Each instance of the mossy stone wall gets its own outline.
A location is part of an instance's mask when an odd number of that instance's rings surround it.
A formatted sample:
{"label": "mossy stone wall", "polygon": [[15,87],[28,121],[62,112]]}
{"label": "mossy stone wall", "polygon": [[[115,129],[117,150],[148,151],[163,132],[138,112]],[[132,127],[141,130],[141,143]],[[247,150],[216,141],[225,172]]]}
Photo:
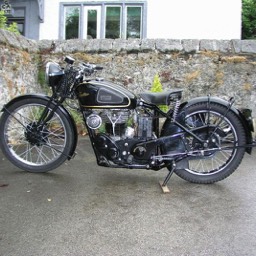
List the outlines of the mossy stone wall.
{"label": "mossy stone wall", "polygon": [[43,83],[45,63],[50,60],[59,62],[63,64],[63,57],[69,55],[78,60],[95,63],[102,65],[105,69],[97,75],[122,85],[135,92],[150,90],[155,74],[159,75],[164,90],[181,87],[184,91],[183,97],[185,101],[191,98],[210,94],[226,99],[234,96],[236,107],[244,107],[251,108],[256,117],[256,40],[173,40],[169,39],[117,40],[108,39],[55,41],[49,40],[35,41],[0,30],[0,107],[12,98],[25,93],[46,92],[47,88]]}

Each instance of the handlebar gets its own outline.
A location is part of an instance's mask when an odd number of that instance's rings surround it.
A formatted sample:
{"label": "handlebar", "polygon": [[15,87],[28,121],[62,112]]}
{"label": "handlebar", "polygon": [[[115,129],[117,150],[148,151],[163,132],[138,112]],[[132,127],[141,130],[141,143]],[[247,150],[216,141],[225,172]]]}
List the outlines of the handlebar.
{"label": "handlebar", "polygon": [[[103,67],[94,64],[81,62],[79,66],[77,67],[76,68],[78,72],[78,74],[77,78],[83,76],[81,75],[89,76],[93,74],[94,72],[98,71],[103,70]],[[73,65],[75,61],[76,60],[69,56],[66,56],[64,60],[70,67],[73,66]]]}

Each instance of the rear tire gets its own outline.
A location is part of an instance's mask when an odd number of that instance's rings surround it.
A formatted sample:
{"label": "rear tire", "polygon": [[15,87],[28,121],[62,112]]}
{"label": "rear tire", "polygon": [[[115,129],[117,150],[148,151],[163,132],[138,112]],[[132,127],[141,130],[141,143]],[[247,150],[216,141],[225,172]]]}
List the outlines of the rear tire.
{"label": "rear tire", "polygon": [[[203,140],[208,140],[208,144],[207,148],[187,133],[185,136],[185,140],[190,152],[194,152],[184,159],[177,163],[177,168],[174,172],[183,179],[193,183],[200,183],[207,184],[216,182],[224,179],[233,173],[239,166],[244,156],[245,148],[235,148],[233,147],[244,145],[246,144],[246,137],[243,125],[237,115],[231,111],[227,113],[227,109],[225,106],[215,103],[213,103],[203,102],[192,105],[184,111],[181,111],[178,117],[182,124],[190,130],[195,129],[199,129],[194,133]],[[164,130],[163,134],[164,136],[172,134],[172,132],[168,131],[168,124]],[[166,148],[165,153],[173,152],[174,148]],[[185,149],[184,144],[180,140],[179,146],[183,145],[183,150]],[[218,150],[225,147],[231,149]],[[202,151],[206,149],[209,151]]]}
{"label": "rear tire", "polygon": [[[58,167],[66,160],[71,149],[74,144],[74,135],[73,130],[68,119],[59,108],[54,113],[52,118],[43,127],[38,125],[38,121],[43,111],[48,103],[48,101],[46,100],[35,97],[36,98],[23,99],[16,101],[5,110],[0,119],[0,145],[3,152],[8,159],[16,166],[21,169],[31,172],[48,172]],[[54,107],[52,103],[49,108],[50,113]]]}

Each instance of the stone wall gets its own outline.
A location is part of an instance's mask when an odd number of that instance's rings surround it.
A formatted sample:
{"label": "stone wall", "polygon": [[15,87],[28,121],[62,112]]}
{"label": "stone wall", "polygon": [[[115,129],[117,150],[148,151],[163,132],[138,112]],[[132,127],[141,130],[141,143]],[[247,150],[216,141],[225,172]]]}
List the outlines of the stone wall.
{"label": "stone wall", "polygon": [[0,107],[14,97],[26,93],[31,93],[40,91],[40,88],[38,84],[38,50],[36,42],[30,41],[20,36],[16,36],[12,33],[0,29]]}
{"label": "stone wall", "polygon": [[256,116],[256,41],[252,40],[175,40],[168,39],[118,40],[107,39],[103,40],[79,40],[57,41],[46,40],[34,41],[0,30],[0,106],[19,94],[44,91],[45,87],[40,86],[46,61],[52,60],[63,63],[63,57],[68,54],[79,60],[100,64],[105,69],[97,75],[122,85],[135,92],[139,92],[150,89],[155,75],[159,74],[162,83],[165,90],[173,88],[182,88],[184,92],[184,100],[195,97],[209,94],[218,96],[225,99],[236,97],[235,107],[247,107],[253,109],[253,115]]}

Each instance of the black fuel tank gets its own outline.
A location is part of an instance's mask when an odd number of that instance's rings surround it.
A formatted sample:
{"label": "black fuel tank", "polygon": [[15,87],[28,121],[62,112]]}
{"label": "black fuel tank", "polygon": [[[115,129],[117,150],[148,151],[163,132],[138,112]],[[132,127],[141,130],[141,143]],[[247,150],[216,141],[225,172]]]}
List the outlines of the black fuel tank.
{"label": "black fuel tank", "polygon": [[86,81],[78,85],[76,89],[76,94],[81,106],[85,108],[129,108],[131,109],[136,107],[137,99],[135,95],[126,89],[121,86],[115,84],[111,82],[107,81],[89,80],[91,81]]}

